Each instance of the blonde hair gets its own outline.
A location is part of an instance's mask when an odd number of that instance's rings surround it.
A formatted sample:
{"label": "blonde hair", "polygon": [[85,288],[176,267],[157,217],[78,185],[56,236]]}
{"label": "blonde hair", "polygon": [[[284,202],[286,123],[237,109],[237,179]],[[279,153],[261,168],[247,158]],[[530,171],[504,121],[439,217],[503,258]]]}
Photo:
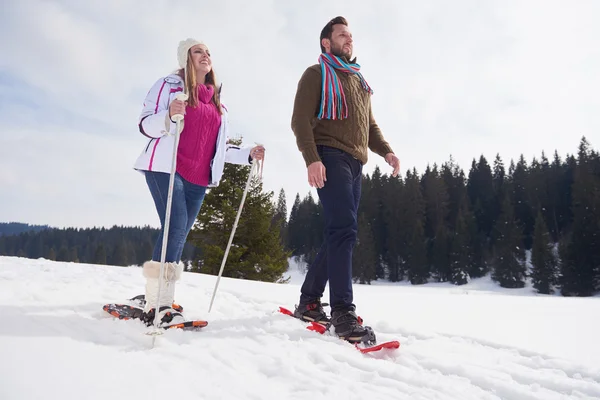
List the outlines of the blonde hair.
{"label": "blonde hair", "polygon": [[[184,81],[185,91],[188,95],[188,105],[193,108],[198,107],[198,95],[197,88],[198,84],[196,80],[196,74],[190,54],[189,49],[186,65],[186,69],[179,69],[177,73]],[[213,87],[214,91],[211,101],[217,108],[220,115],[222,112],[220,98],[220,90],[216,86],[216,75],[213,68],[206,76],[205,85]],[[185,74],[188,76],[184,76],[184,70]]]}

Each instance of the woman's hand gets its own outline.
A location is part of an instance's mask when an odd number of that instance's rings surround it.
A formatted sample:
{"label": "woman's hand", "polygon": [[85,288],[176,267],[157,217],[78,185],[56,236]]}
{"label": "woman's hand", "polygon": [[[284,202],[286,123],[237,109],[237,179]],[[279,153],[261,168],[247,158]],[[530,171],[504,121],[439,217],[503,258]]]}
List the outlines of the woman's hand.
{"label": "woman's hand", "polygon": [[184,101],[178,100],[173,100],[169,106],[169,116],[171,120],[173,120],[173,116],[178,114],[183,115],[185,115],[185,110],[186,104]]}
{"label": "woman's hand", "polygon": [[259,160],[259,161],[264,159],[265,149],[262,145],[258,145],[260,146],[253,147],[250,151],[250,157],[253,159]]}

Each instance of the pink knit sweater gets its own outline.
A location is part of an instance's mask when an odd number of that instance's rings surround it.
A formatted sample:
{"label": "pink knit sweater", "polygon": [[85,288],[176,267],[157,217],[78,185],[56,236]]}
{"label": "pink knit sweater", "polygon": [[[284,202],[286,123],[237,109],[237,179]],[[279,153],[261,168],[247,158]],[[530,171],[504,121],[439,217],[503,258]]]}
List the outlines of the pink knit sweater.
{"label": "pink knit sweater", "polygon": [[186,111],[184,127],[181,133],[177,156],[177,172],[185,179],[194,184],[202,186],[207,186],[210,178],[210,163],[215,153],[217,137],[221,122],[221,117],[216,107],[211,101],[214,91],[213,86],[198,85],[198,95],[199,103],[196,108],[186,107]]}

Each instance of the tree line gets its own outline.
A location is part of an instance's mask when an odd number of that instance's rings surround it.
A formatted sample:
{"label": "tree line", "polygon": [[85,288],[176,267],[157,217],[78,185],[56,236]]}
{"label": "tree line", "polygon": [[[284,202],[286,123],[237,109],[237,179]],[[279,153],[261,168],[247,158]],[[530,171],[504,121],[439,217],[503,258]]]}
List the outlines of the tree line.
{"label": "tree line", "polygon": [[[431,164],[421,175],[414,169],[407,171],[405,176],[396,178],[383,174],[377,167],[372,174],[363,176],[363,191],[358,217],[358,238],[354,253],[353,273],[356,281],[366,284],[376,279],[385,279],[393,282],[407,280],[414,284],[423,284],[430,281],[449,282],[459,285],[488,274],[502,287],[522,288],[530,277],[534,287],[539,293],[552,293],[558,289],[562,295],[589,296],[600,290],[600,156],[583,137],[576,155],[568,155],[563,160],[556,151],[551,160],[544,154],[527,162],[523,156],[506,166],[499,154],[491,163],[483,156],[473,161],[468,174],[451,159],[440,166]],[[309,194],[302,199],[297,193],[285,231],[287,243],[294,255],[309,263],[313,260],[323,240],[323,223],[320,203]]]}
{"label": "tree line", "polygon": [[64,229],[48,228],[41,230],[28,230],[17,235],[7,235],[0,237],[0,255],[4,255],[31,258],[35,259],[40,258],[56,261],[114,265],[118,266],[139,265],[151,258],[154,244],[158,236],[158,230],[150,227],[129,227],[115,226],[111,228],[68,228]]}
{"label": "tree line", "polygon": [[4,223],[0,223],[0,236],[7,235],[15,235],[23,232],[34,231],[39,231],[44,230],[50,227],[47,225],[32,225],[24,223],[12,222]]}
{"label": "tree line", "polygon": [[[544,153],[528,162],[522,157],[506,166],[499,154],[491,163],[483,156],[473,161],[467,174],[451,159],[440,166],[430,164],[422,174],[413,169],[398,177],[388,176],[376,168],[372,174],[363,175],[363,190],[358,216],[358,238],[354,253],[354,279],[363,284],[380,278],[394,282],[407,280],[414,284],[423,284],[431,281],[448,282],[458,285],[488,274],[502,287],[513,288],[523,287],[528,277],[540,293],[551,293],[558,289],[562,295],[589,296],[600,290],[600,156],[583,137],[576,155],[568,155],[563,159],[556,151],[550,160]],[[282,280],[290,255],[311,263],[324,240],[322,206],[309,192],[302,200],[298,192],[289,214],[284,190],[274,199],[274,192],[264,192],[261,181],[253,177],[229,254],[224,276],[275,282]],[[159,230],[148,227],[115,227],[108,229],[45,229],[0,237],[0,254],[54,260],[116,265],[140,265],[150,258]],[[248,166],[226,164],[223,180],[219,186],[208,191],[201,211],[186,244],[183,258],[190,271],[218,274],[250,170]]]}
{"label": "tree line", "polygon": [[[122,266],[141,265],[152,258],[153,249],[160,231],[150,227],[121,227],[103,228],[33,229],[21,223],[21,233],[4,236],[0,236],[0,255],[34,258],[44,258],[49,260]],[[250,181],[248,193],[229,253],[223,276],[273,282],[283,282],[291,252],[287,250],[281,235],[281,228],[285,222],[277,218],[272,192],[265,193],[260,179],[255,176]],[[208,190],[200,213],[187,241],[182,257],[188,271],[218,274],[250,171],[250,167],[230,164],[226,164],[223,178],[218,187]]]}

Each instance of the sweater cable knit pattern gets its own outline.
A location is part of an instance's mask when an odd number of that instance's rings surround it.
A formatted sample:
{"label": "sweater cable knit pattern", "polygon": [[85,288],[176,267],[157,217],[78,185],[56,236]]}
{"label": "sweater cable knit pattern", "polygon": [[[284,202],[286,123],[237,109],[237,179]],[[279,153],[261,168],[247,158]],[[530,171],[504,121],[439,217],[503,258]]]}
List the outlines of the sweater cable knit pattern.
{"label": "sweater cable knit pattern", "polygon": [[371,94],[365,90],[358,76],[335,70],[336,74],[346,95],[348,110],[348,118],[339,120],[317,119],[321,97],[321,89],[322,85],[321,66],[317,64],[306,69],[298,84],[291,124],[292,129],[296,137],[297,145],[302,154],[307,166],[314,162],[321,161],[316,146],[325,145],[340,149],[350,154],[364,164],[368,161],[368,149],[383,157],[388,153],[394,152],[384,138],[373,116],[371,105]]}

